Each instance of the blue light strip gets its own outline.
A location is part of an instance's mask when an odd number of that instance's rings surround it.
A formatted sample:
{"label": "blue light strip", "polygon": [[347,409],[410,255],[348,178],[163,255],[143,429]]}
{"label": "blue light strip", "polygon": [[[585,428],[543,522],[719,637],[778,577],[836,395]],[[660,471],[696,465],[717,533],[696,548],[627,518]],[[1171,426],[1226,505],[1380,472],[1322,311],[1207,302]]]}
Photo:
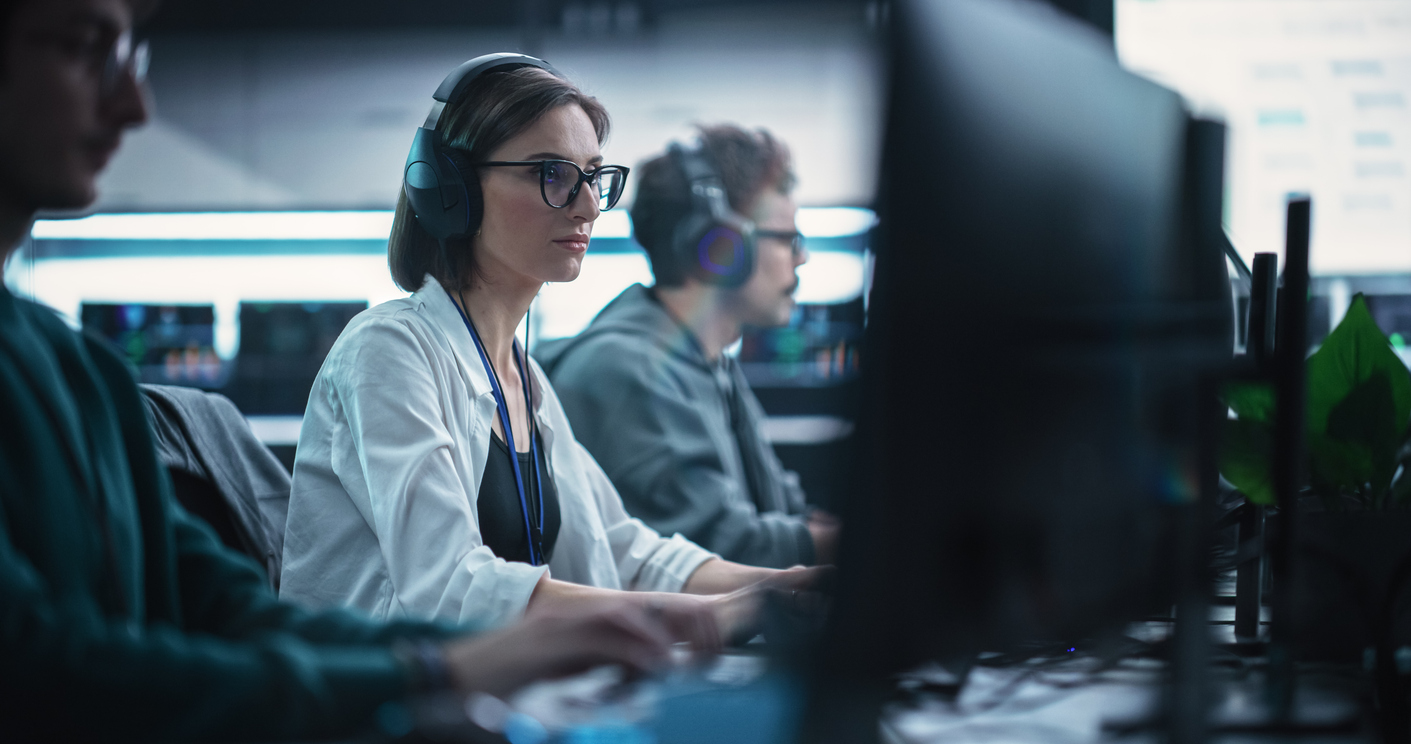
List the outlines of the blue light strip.
{"label": "blue light strip", "polygon": [[[36,240],[132,240],[155,241],[177,240],[222,241],[315,241],[386,240],[390,232],[393,216],[392,211],[341,211],[291,212],[216,212],[99,214],[72,220],[39,220],[33,226],[32,235]],[[872,210],[846,207],[800,209],[797,220],[800,231],[808,238],[838,238],[864,234],[876,223]],[[595,225],[593,238],[624,239],[631,237],[631,220],[626,210],[619,209],[601,214]]]}

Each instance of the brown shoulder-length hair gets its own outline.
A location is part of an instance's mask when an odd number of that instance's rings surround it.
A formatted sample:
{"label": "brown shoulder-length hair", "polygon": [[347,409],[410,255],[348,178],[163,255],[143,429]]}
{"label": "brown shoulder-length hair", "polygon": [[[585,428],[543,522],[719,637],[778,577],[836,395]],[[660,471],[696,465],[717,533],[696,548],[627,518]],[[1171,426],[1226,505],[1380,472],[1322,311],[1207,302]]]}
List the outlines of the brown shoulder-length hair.
{"label": "brown shoulder-length hair", "polygon": [[[473,163],[484,161],[505,142],[529,128],[545,114],[561,106],[575,104],[583,109],[593,126],[600,146],[606,140],[610,127],[609,115],[601,103],[568,81],[539,68],[525,67],[483,75],[472,81],[459,98],[447,106],[441,117],[439,128],[446,144],[465,153],[467,161]],[[429,274],[450,290],[458,289],[474,266],[470,239],[448,240],[444,254],[437,240],[419,225],[403,191],[399,195],[388,245],[388,260],[393,280],[405,291],[414,292],[421,288],[425,276]]]}

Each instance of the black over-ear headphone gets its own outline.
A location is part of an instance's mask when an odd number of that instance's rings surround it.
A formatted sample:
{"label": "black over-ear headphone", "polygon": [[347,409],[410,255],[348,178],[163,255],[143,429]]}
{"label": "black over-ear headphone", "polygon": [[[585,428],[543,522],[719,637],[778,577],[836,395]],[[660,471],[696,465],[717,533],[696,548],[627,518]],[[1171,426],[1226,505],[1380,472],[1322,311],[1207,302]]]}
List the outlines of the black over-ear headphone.
{"label": "black over-ear headphone", "polygon": [[452,102],[458,99],[473,80],[486,73],[525,67],[536,67],[562,77],[553,67],[541,59],[517,53],[495,53],[481,56],[463,63],[447,76],[433,94],[434,102],[424,125],[417,130],[404,170],[403,189],[419,225],[444,245],[445,239],[469,236],[479,228],[483,208],[478,178],[463,152],[447,146],[438,128],[443,111]]}
{"label": "black over-ear headphone", "polygon": [[728,287],[738,287],[746,283],[754,268],[756,251],[755,224],[730,208],[723,182],[702,143],[691,148],[672,142],[668,152],[684,173],[690,191],[691,211],[674,229],[671,253],[678,266],[688,267],[688,272],[707,283]]}

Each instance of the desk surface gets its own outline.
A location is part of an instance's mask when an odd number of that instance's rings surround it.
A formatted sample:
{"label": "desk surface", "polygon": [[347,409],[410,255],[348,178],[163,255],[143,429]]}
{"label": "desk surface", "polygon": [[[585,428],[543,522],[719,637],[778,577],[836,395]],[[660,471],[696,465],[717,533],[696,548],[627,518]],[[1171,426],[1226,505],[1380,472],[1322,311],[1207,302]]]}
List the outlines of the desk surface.
{"label": "desk surface", "polygon": [[1045,742],[1049,744],[1101,741],[1104,721],[1137,720],[1157,712],[1164,665],[1150,660],[1125,661],[1110,669],[1099,669],[1100,660],[1084,656],[1059,664],[1037,662],[1001,668],[978,667],[971,670],[959,695],[953,700],[924,698],[909,706],[896,705],[885,712],[883,723],[886,741],[908,744],[927,742]]}
{"label": "desk surface", "polygon": [[[1168,667],[1162,660],[1132,657],[1110,663],[1081,652],[1065,658],[1040,658],[1004,666],[977,666],[971,670],[957,696],[920,696],[911,705],[894,705],[883,714],[883,741],[889,744],[964,744],[986,742],[1156,742],[1164,739],[1155,732],[1133,724],[1152,720],[1159,711]],[[1211,743],[1298,741],[1302,744],[1346,744],[1378,740],[1368,733],[1307,734],[1230,733],[1231,729],[1256,727],[1265,721],[1263,660],[1242,658],[1215,644],[1207,678],[1211,703]],[[1310,665],[1301,672],[1295,700],[1295,722],[1321,725],[1360,719],[1364,677],[1360,669]],[[1169,631],[1169,623],[1134,623],[1127,635],[1145,642],[1162,640]],[[1232,626],[1221,621],[1228,608],[1212,608],[1211,636],[1214,644],[1233,642]],[[915,675],[923,680],[928,673],[946,675],[942,670],[921,669]]]}
{"label": "desk surface", "polygon": [[[883,717],[884,742],[888,744],[975,744],[997,742],[1030,742],[1052,744],[1099,742],[1157,742],[1165,738],[1148,729],[1122,733],[1105,730],[1106,725],[1145,721],[1158,710],[1165,665],[1156,661],[1132,660],[1099,672],[1096,658],[1078,658],[1068,664],[1039,666],[1021,665],[1005,668],[978,668],[972,671],[963,691],[954,701],[937,699],[889,709]],[[1261,675],[1212,674],[1213,724],[1237,725],[1258,723],[1263,709]],[[1295,704],[1300,720],[1323,722],[1357,715],[1357,702],[1337,680],[1305,679]],[[1375,741],[1375,737],[1360,733],[1283,735],[1217,732],[1208,741],[1221,743],[1298,741],[1302,744],[1346,744]]]}
{"label": "desk surface", "polygon": [[[977,666],[971,670],[957,696],[918,695],[908,704],[895,704],[885,710],[880,725],[883,744],[1027,742],[1059,744],[1070,742],[1158,742],[1162,737],[1150,730],[1108,730],[1107,725],[1149,720],[1158,710],[1166,669],[1163,661],[1132,657],[1108,664],[1093,656],[1076,653],[1069,657],[1036,659],[1004,666]],[[600,670],[574,678],[531,686],[513,699],[514,708],[541,721],[569,742],[598,732],[601,741],[651,741],[663,744],[726,742],[733,744],[790,744],[803,709],[804,691],[798,681],[770,674],[763,658],[748,654],[727,654],[703,669],[679,671],[663,679],[624,686],[613,670]],[[1261,720],[1263,679],[1259,663],[1213,665],[1211,675],[1214,724],[1249,724]],[[1299,718],[1315,723],[1356,717],[1358,671],[1321,669],[1303,676],[1296,705]],[[1211,743],[1298,741],[1302,744],[1346,744],[1375,740],[1365,734],[1346,734],[1282,736],[1226,733],[1211,736]],[[936,668],[919,670],[908,679],[947,674]]]}

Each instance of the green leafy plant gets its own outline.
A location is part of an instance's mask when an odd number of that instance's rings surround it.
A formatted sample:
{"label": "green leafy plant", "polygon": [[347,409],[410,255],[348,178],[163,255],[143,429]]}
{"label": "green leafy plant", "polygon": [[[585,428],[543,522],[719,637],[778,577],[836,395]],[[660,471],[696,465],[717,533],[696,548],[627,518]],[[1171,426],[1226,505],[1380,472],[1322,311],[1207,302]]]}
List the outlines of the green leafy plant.
{"label": "green leafy plant", "polygon": [[[1408,442],[1408,425],[1411,421],[1411,374],[1371,316],[1362,294],[1355,295],[1346,315],[1307,362],[1306,444],[1309,488],[1331,508],[1358,507],[1368,509],[1411,506],[1411,447]],[[1225,386],[1225,402],[1236,416],[1228,420],[1221,457],[1221,474],[1256,504],[1271,505],[1275,501],[1271,469],[1276,398],[1271,384],[1239,381]]]}

